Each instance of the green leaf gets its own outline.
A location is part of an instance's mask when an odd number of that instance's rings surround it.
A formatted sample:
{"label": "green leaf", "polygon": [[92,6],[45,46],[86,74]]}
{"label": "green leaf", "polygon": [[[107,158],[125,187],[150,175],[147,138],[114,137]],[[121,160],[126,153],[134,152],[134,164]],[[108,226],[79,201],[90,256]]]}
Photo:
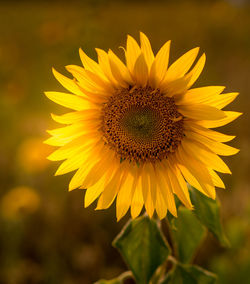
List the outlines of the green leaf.
{"label": "green leaf", "polygon": [[216,275],[200,267],[195,265],[191,265],[176,263],[175,267],[174,268],[166,277],[161,283],[162,284],[213,284],[215,283],[217,279]]}
{"label": "green leaf", "polygon": [[172,232],[178,255],[180,261],[184,263],[190,262],[194,254],[201,242],[204,238],[206,233],[206,229],[200,222],[192,211],[182,206],[178,207],[178,218],[172,219],[171,224]]}
{"label": "green leaf", "polygon": [[192,202],[194,205],[195,209],[194,211],[196,215],[202,224],[204,224],[213,235],[218,239],[222,246],[226,247],[230,247],[229,242],[226,237],[223,230],[221,222],[220,211],[220,205],[218,200],[214,200],[205,196],[197,190],[193,188],[192,187],[191,194],[191,198]]}
{"label": "green leaf", "polygon": [[128,266],[134,275],[134,276],[138,284],[148,284],[152,276],[156,270],[167,258],[170,252],[170,249],[157,224],[155,220],[151,219],[150,220],[147,216],[143,216],[128,222],[125,227],[113,242],[113,246],[117,248],[123,257]]}

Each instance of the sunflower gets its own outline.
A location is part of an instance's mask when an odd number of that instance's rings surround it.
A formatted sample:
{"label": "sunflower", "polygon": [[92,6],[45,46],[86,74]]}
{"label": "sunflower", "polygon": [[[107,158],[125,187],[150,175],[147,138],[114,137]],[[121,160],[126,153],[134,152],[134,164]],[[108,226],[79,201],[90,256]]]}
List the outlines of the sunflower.
{"label": "sunflower", "polygon": [[199,51],[198,47],[187,52],[169,66],[170,41],[166,42],[155,56],[146,34],[140,33],[140,46],[132,36],[127,37],[125,52],[126,65],[110,50],[106,52],[97,48],[98,63],[90,58],[80,49],[80,56],[83,66],[70,65],[65,68],[72,74],[73,80],[53,70],[54,76],[69,93],[59,92],[45,92],[46,96],[51,100],[74,111],[61,115],[52,114],[52,118],[65,126],[47,132],[52,136],[45,143],[60,147],[47,158],[53,161],[62,161],[55,175],[61,175],[72,171],[76,171],[69,184],[69,191],[78,188],[86,189],[84,203],[87,207],[98,198],[96,209],[107,209],[116,200],[116,214],[118,220],[123,217],[130,208],[132,218],[136,218],[142,210],[143,206],[150,217],[156,212],[160,219],[164,218],[168,210],[172,215],[177,216],[175,194],[189,210],[193,207],[191,202],[187,184],[191,185],[208,197],[216,199],[215,187],[225,188],[222,180],[216,172],[231,174],[230,170],[219,156],[235,155],[239,150],[223,143],[231,140],[236,136],[226,135],[210,129],[225,125],[237,118],[242,113],[221,110],[237,97],[239,93],[229,93],[221,94],[225,88],[221,86],[209,86],[190,89],[204,68],[205,53],[195,62]]}

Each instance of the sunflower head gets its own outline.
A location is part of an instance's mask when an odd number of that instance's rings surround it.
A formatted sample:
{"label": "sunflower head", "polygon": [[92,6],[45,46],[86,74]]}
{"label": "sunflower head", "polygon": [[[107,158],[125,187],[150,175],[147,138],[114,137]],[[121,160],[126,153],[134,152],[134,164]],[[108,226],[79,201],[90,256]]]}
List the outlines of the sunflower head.
{"label": "sunflower head", "polygon": [[97,48],[98,63],[92,60],[80,49],[80,56],[83,67],[70,65],[65,68],[72,74],[73,79],[67,78],[53,69],[54,77],[70,92],[45,92],[46,96],[53,101],[74,111],[59,116],[52,114],[52,119],[66,126],[47,132],[52,135],[45,143],[61,147],[50,155],[48,159],[63,161],[55,174],[61,174],[76,171],[69,184],[69,191],[78,188],[86,188],[85,199],[86,207],[98,198],[97,209],[107,209],[116,198],[117,219],[123,217],[130,207],[132,218],[138,217],[144,205],[150,217],[156,211],[160,219],[164,218],[168,210],[176,217],[176,207],[174,198],[175,194],[186,207],[192,209],[187,183],[211,198],[215,198],[215,187],[225,187],[217,172],[232,173],[219,155],[234,155],[238,150],[223,143],[235,138],[210,129],[225,125],[238,117],[241,113],[221,110],[237,97],[238,93],[222,93],[225,87],[217,86],[209,86],[197,88],[191,88],[199,76],[205,64],[205,53],[195,62],[200,48],[195,48],[187,52],[169,66],[170,41],[166,42],[155,55],[145,34],[140,33],[140,47],[133,37],[128,36],[125,51],[126,64],[122,62],[111,50],[107,52]]}

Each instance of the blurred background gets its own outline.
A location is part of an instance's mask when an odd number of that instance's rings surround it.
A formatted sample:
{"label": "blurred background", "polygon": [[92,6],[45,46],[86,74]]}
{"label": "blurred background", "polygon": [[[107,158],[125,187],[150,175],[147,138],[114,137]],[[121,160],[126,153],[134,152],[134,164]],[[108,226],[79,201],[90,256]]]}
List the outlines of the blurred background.
{"label": "blurred background", "polygon": [[61,91],[62,88],[53,77],[51,71],[52,66],[66,75],[64,66],[70,64],[80,64],[77,48],[82,47],[89,56],[96,59],[94,48],[112,49],[120,55],[122,54],[118,47],[124,45],[128,33],[138,39],[139,30],[145,32],[151,40],[154,51],[158,50],[168,39],[172,39],[171,61],[193,47],[200,46],[207,56],[207,65],[195,86],[216,85],[227,86],[226,91],[238,91],[242,94],[226,109],[244,112],[244,115],[230,125],[223,128],[222,132],[238,136],[230,144],[242,150],[238,155],[225,159],[230,165],[233,176],[223,176],[227,189],[217,191],[222,205],[222,217],[226,233],[231,243],[231,249],[224,249],[209,235],[194,262],[218,274],[218,283],[250,283],[250,195],[250,158],[249,96],[250,84],[250,2],[245,0],[212,1],[134,1],[104,1],[99,0],[87,1],[0,1],[0,121],[1,125],[0,152],[0,283],[6,284],[33,283],[92,283],[100,278],[110,279],[118,275],[127,268],[115,249],[111,247],[111,242],[129,218],[128,214],[118,224],[115,219],[115,206],[105,211],[94,211],[95,205],[87,209],[83,208],[84,190],[67,191],[67,186],[72,174],[56,177],[52,176],[59,164],[47,161],[45,157],[54,150],[41,142],[47,138],[46,129],[52,129],[59,126],[50,119],[50,112],[61,114],[68,111],[52,102],[43,95],[44,91]]}

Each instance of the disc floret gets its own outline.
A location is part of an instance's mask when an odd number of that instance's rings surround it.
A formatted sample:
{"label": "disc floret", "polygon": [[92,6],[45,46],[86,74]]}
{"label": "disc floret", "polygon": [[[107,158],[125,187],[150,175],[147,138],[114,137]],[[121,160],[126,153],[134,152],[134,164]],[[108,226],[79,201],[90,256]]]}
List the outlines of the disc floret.
{"label": "disc floret", "polygon": [[183,118],[178,111],[173,98],[168,97],[163,94],[157,89],[155,90],[150,87],[140,87],[129,89],[122,89],[110,97],[107,102],[103,105],[102,114],[102,126],[101,130],[105,140],[110,147],[115,150],[117,154],[122,160],[126,159],[140,163],[149,161],[151,162],[164,159],[177,148],[183,136]]}

